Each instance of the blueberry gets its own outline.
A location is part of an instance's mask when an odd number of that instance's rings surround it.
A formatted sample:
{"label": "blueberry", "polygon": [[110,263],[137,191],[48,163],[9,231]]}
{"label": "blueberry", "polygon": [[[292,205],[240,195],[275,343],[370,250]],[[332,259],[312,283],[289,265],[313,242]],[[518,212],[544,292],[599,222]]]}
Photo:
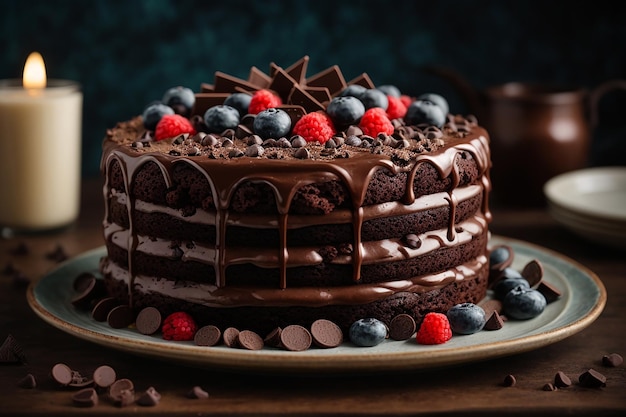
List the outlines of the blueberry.
{"label": "blueberry", "polygon": [[227,129],[233,129],[237,127],[240,121],[239,112],[233,107],[225,105],[217,105],[207,109],[204,115],[204,121],[208,129],[208,133],[221,133]]}
{"label": "blueberry", "polygon": [[461,334],[472,334],[482,330],[486,322],[485,311],[478,305],[471,303],[462,303],[454,306],[449,309],[446,314],[452,330],[456,333]]}
{"label": "blueberry", "polygon": [[339,96],[350,96],[358,98],[362,97],[360,96],[368,89],[365,87],[357,84],[353,84],[348,86],[343,90],[340,92]]}
{"label": "blueberry", "polygon": [[501,245],[496,247],[491,250],[489,260],[491,265],[496,265],[501,264],[509,260],[512,255],[511,251],[509,247],[504,245]]}
{"label": "blueberry", "polygon": [[410,125],[427,124],[442,127],[446,120],[446,116],[441,107],[431,101],[418,99],[410,104],[405,115],[405,122]]}
{"label": "blueberry", "polygon": [[365,107],[361,101],[358,98],[350,96],[341,97],[341,96],[332,99],[326,110],[329,116],[337,126],[347,126],[353,124],[358,124],[365,111]]}
{"label": "blueberry", "polygon": [[502,302],[503,308],[503,312],[509,317],[521,320],[530,319],[535,317],[542,313],[546,306],[547,302],[543,294],[534,289],[519,286],[510,290],[504,298]]}
{"label": "blueberry", "polygon": [[159,102],[150,104],[146,107],[142,114],[144,127],[148,130],[155,130],[156,126],[163,116],[167,114],[174,114],[174,110],[170,107],[166,105]]}
{"label": "blueberry", "polygon": [[369,109],[374,107],[378,107],[382,108],[386,110],[388,106],[388,99],[386,95],[383,91],[376,89],[366,89],[359,98],[365,106],[365,109]]}
{"label": "blueberry", "polygon": [[265,139],[273,138],[276,139],[286,136],[291,130],[291,117],[283,110],[275,108],[269,108],[257,114],[253,123],[253,129],[254,133]]}
{"label": "blueberry", "polygon": [[351,342],[358,346],[367,347],[375,346],[381,343],[387,337],[388,331],[387,326],[382,322],[374,318],[368,318],[355,321],[351,326],[349,330],[349,338]]}
{"label": "blueberry", "polygon": [[233,93],[228,96],[225,100],[223,104],[236,108],[238,111],[241,118],[248,113],[249,106],[252,96],[246,93]]}
{"label": "blueberry", "polygon": [[190,89],[186,87],[179,86],[168,89],[164,94],[162,100],[163,104],[167,105],[173,108],[177,113],[184,114],[188,114],[192,108],[195,102],[195,96],[194,92]]}
{"label": "blueberry", "polygon": [[[504,278],[497,281],[493,288],[495,298],[502,301],[509,291],[518,286],[521,286],[525,288],[530,288],[529,282],[516,272],[520,276],[513,276],[505,274]],[[506,268],[505,271],[510,270],[515,271],[510,268]]]}
{"label": "blueberry", "polygon": [[438,94],[432,93],[426,93],[421,95],[416,99],[426,100],[430,101],[436,104],[441,107],[442,111],[443,109],[444,116],[448,114],[449,110],[449,106],[447,100],[442,96]]}
{"label": "blueberry", "polygon": [[399,97],[401,96],[401,92],[396,86],[392,85],[381,85],[377,87],[377,89],[383,92],[387,95],[400,98]]}

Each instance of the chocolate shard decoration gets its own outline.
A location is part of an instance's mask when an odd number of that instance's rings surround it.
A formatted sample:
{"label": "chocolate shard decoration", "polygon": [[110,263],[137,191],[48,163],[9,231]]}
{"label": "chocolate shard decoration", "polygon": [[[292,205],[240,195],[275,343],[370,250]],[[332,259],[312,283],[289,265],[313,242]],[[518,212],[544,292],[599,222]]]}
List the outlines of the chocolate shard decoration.
{"label": "chocolate shard decoration", "polygon": [[319,102],[322,103],[328,102],[332,100],[332,97],[328,88],[324,87],[315,87],[305,86],[303,91],[305,91]]}
{"label": "chocolate shard decoration", "polygon": [[291,76],[298,84],[304,84],[306,80],[306,74],[309,60],[309,56],[306,55],[287,68],[286,67],[285,72]]}
{"label": "chocolate shard decoration", "polygon": [[334,65],[306,79],[306,85],[316,87],[328,87],[332,96],[346,88],[347,85],[343,75],[338,65]]}
{"label": "chocolate shard decoration", "polygon": [[318,101],[310,94],[303,89],[303,88],[296,84],[293,88],[288,98],[288,102],[294,105],[298,105],[303,107],[308,113],[320,110],[324,110],[324,106]]}
{"label": "chocolate shard decoration", "polygon": [[26,357],[21,347],[13,336],[9,334],[0,347],[0,364],[22,364],[27,362]]}
{"label": "chocolate shard decoration", "polygon": [[367,73],[362,73],[362,74],[356,77],[348,82],[347,85],[360,85],[366,88],[371,89],[375,88],[375,85],[370,78]]}
{"label": "chocolate shard decoration", "polygon": [[277,63],[271,62],[269,66],[269,75],[272,79],[275,74],[278,68],[280,68],[281,67],[276,64]]}
{"label": "chocolate shard decoration", "polygon": [[203,93],[211,93],[215,91],[214,85],[206,83],[201,83],[200,88],[200,92]]}
{"label": "chocolate shard decoration", "polygon": [[251,84],[256,86],[260,88],[267,88],[270,84],[272,82],[272,78],[256,67],[252,66],[249,73],[248,82]]}
{"label": "chocolate shard decoration", "polygon": [[271,83],[268,88],[269,89],[276,92],[281,98],[283,102],[287,100],[293,87],[297,84],[295,80],[281,68],[279,66],[275,72]]}
{"label": "chocolate shard decoration", "polygon": [[290,105],[284,105],[278,106],[278,108],[285,111],[290,117],[291,121],[291,125],[294,126],[300,118],[306,114],[306,110],[302,106],[289,104]]}
{"label": "chocolate shard decoration", "polygon": [[257,87],[245,80],[218,71],[215,73],[214,88],[214,92],[221,93],[231,93],[235,92],[235,87],[239,86],[249,91],[253,91],[257,89]]}

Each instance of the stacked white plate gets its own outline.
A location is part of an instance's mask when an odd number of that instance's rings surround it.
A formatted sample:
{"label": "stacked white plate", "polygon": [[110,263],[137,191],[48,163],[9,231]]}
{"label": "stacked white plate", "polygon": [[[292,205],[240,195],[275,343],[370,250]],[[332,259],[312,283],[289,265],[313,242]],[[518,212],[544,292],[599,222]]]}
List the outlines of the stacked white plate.
{"label": "stacked white plate", "polygon": [[591,241],[618,248],[626,249],[626,166],[621,167],[597,167],[574,171],[559,175],[549,180],[544,186],[544,193],[548,202],[548,208],[551,214],[557,221],[577,234],[586,238]]}

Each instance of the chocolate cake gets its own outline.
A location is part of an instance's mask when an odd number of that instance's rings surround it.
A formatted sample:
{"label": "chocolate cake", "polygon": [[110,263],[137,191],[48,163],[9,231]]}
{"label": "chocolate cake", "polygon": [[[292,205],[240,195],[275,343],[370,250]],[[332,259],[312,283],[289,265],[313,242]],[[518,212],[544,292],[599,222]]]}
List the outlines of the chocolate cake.
{"label": "chocolate cake", "polygon": [[[103,223],[107,254],[100,266],[109,294],[133,306],[136,312],[147,306],[158,308],[164,316],[178,310],[190,313],[198,323],[252,330],[264,334],[277,327],[295,324],[306,326],[321,318],[333,321],[345,330],[357,319],[374,317],[388,324],[398,314],[410,314],[418,323],[428,311],[444,312],[459,302],[477,302],[485,296],[488,278],[489,170],[491,165],[488,134],[473,117],[446,113],[439,126],[410,118],[389,116],[390,131],[371,134],[357,120],[347,125],[333,124],[333,135],[317,141],[303,136],[295,126],[308,114],[325,116],[330,102],[352,89],[390,92],[381,86],[377,90],[366,73],[347,82],[336,66],[306,78],[307,56],[286,69],[273,64],[267,74],[253,67],[247,80],[216,72],[214,84],[204,84],[194,98],[193,106],[172,105],[175,113],[184,117],[194,129],[168,138],[159,138],[144,116],[137,116],[108,130],[104,140],[101,168],[104,179],[105,218]],[[242,112],[236,125],[217,132],[210,128],[204,115],[236,92],[253,96],[262,89],[281,99],[271,107],[288,113],[291,123],[287,133],[276,138],[256,133],[258,115]],[[409,106],[416,101],[431,101],[400,96]]]}

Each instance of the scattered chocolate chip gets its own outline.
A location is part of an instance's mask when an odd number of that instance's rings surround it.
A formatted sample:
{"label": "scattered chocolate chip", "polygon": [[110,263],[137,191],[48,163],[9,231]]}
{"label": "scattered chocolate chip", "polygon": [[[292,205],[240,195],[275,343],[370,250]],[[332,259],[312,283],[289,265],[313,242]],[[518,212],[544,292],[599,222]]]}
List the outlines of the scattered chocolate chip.
{"label": "scattered chocolate chip", "polygon": [[28,389],[32,389],[36,387],[37,386],[35,377],[31,374],[30,373],[21,378],[17,383],[18,387]]}
{"label": "scattered chocolate chip", "polygon": [[310,332],[314,343],[321,348],[333,348],[339,346],[343,341],[343,333],[338,325],[331,321],[326,319],[318,319],[312,323]]}
{"label": "scattered chocolate chip", "polygon": [[153,387],[149,387],[144,393],[137,398],[136,403],[142,406],[155,406],[160,402],[161,398],[161,394]]}
{"label": "scattered chocolate chip", "polygon": [[251,350],[259,350],[263,348],[264,344],[263,339],[256,333],[252,331],[248,330],[244,330],[239,333],[237,339],[237,343],[239,347],[244,349]]}
{"label": "scattered chocolate chip", "polygon": [[138,314],[135,320],[136,328],[140,333],[145,335],[149,335],[153,334],[160,329],[162,321],[162,317],[160,311],[154,307],[144,307]]}
{"label": "scattered chocolate chip", "polygon": [[85,278],[85,282],[80,286],[84,289],[79,293],[74,296],[71,301],[72,305],[78,309],[83,310],[88,310],[91,306],[92,302],[100,296],[101,290],[98,280],[95,276],[88,277],[90,278]]}
{"label": "scattered chocolate chip", "polygon": [[394,340],[407,340],[415,333],[416,329],[416,323],[413,317],[407,314],[402,313],[396,316],[392,319],[389,325],[389,337]]}
{"label": "scattered chocolate chip", "polygon": [[206,325],[197,330],[194,336],[194,343],[198,346],[215,346],[220,342],[221,338],[221,332],[219,328],[213,325]]}
{"label": "scattered chocolate chip", "polygon": [[134,322],[134,317],[133,310],[127,305],[119,305],[111,310],[107,316],[107,321],[109,325],[113,328],[123,328],[127,327]]}
{"label": "scattered chocolate chip", "polygon": [[94,388],[85,388],[78,391],[72,395],[72,401],[75,406],[80,407],[92,407],[98,404],[98,394]]}
{"label": "scattered chocolate chip", "polygon": [[593,388],[598,388],[606,386],[606,377],[599,372],[593,369],[590,369],[585,372],[579,376],[579,384],[584,387]]}
{"label": "scattered chocolate chip", "polygon": [[9,253],[14,256],[24,256],[29,254],[30,250],[28,246],[23,242],[19,242],[18,245],[11,249],[10,249]]}
{"label": "scattered chocolate chip", "polygon": [[275,347],[279,347],[280,345],[280,334],[283,330],[279,327],[274,328],[271,332],[267,334],[264,340],[265,345]]}
{"label": "scattered chocolate chip", "polygon": [[283,329],[280,335],[281,345],[286,349],[292,351],[302,351],[306,350],[311,346],[312,340],[311,333],[305,328],[299,325],[289,325]]}
{"label": "scattered chocolate chip", "polygon": [[557,388],[554,384],[550,383],[546,383],[542,388],[543,391],[556,391],[557,389]]}
{"label": "scattered chocolate chip", "polygon": [[506,375],[503,381],[502,385],[506,387],[512,387],[516,385],[516,379],[514,375],[510,374],[508,375]]}
{"label": "scattered chocolate chip", "polygon": [[303,147],[301,147],[297,149],[294,154],[294,157],[300,159],[309,159],[310,157],[310,153],[307,148]]}
{"label": "scattered chocolate chip", "polygon": [[67,386],[72,382],[73,376],[73,372],[70,367],[63,363],[58,363],[53,366],[51,373],[52,378],[59,384],[63,386]]}
{"label": "scattered chocolate chip", "polygon": [[602,364],[607,367],[616,367],[620,366],[623,362],[623,357],[620,355],[616,353],[612,353],[608,355],[604,355],[602,358]]}
{"label": "scattered chocolate chip", "polygon": [[115,370],[111,367],[107,365],[102,365],[94,370],[93,375],[93,381],[95,385],[101,388],[107,388],[111,386],[116,380],[116,374]]}
{"label": "scattered chocolate chip", "polygon": [[565,388],[571,386],[571,380],[564,372],[560,371],[558,371],[555,376],[554,379],[554,385],[559,388]]}
{"label": "scattered chocolate chip", "polygon": [[494,299],[489,299],[479,303],[479,306],[483,309],[485,313],[485,317],[489,318],[494,311],[501,313],[502,311],[502,303],[500,300]]}
{"label": "scattered chocolate chip", "polygon": [[131,404],[134,400],[134,385],[132,381],[128,379],[125,378],[117,380],[110,385],[108,392],[109,396],[115,404],[119,406],[123,406]]}
{"label": "scattered chocolate chip", "polygon": [[11,262],[7,262],[6,266],[3,268],[2,273],[4,275],[10,276],[18,272],[18,271]]}
{"label": "scattered chocolate chip", "polygon": [[547,304],[557,300],[561,296],[561,292],[556,288],[552,285],[542,280],[537,287],[537,291],[538,291],[545,296]]}
{"label": "scattered chocolate chip", "polygon": [[51,251],[47,253],[46,254],[46,259],[48,259],[59,263],[64,261],[68,259],[68,256],[65,251],[63,247],[59,244],[57,244],[57,246]]}
{"label": "scattered chocolate chip", "polygon": [[209,397],[209,394],[200,387],[198,386],[194,386],[187,394],[187,398],[194,399],[204,399]]}
{"label": "scattered chocolate chip", "polygon": [[238,338],[239,330],[233,327],[228,327],[230,328],[225,329],[223,333],[223,340],[225,345],[229,347],[237,347],[237,342]]}
{"label": "scattered chocolate chip", "polygon": [[112,309],[120,305],[118,300],[113,297],[109,297],[102,299],[96,303],[92,310],[91,315],[93,319],[99,322],[103,322],[107,320],[108,315]]}
{"label": "scattered chocolate chip", "polygon": [[89,272],[84,272],[75,277],[73,284],[73,289],[77,292],[81,292],[85,291],[85,289],[91,285],[91,281],[97,278],[93,273]]}
{"label": "scattered chocolate chip", "polygon": [[522,277],[526,279],[531,287],[533,287],[538,284],[541,280],[544,273],[542,264],[538,260],[534,259],[527,263],[524,267],[521,272]]}
{"label": "scattered chocolate chip", "polygon": [[502,317],[498,312],[499,311],[494,310],[489,317],[485,323],[483,329],[488,330],[500,330],[504,325],[504,321]]}
{"label": "scattered chocolate chip", "polygon": [[420,237],[415,234],[408,234],[404,236],[404,240],[405,244],[411,248],[416,249],[420,247],[422,243]]}
{"label": "scattered chocolate chip", "polygon": [[0,347],[0,364],[22,364],[27,362],[26,357],[21,347],[15,338],[10,334],[9,334],[4,341]]}

